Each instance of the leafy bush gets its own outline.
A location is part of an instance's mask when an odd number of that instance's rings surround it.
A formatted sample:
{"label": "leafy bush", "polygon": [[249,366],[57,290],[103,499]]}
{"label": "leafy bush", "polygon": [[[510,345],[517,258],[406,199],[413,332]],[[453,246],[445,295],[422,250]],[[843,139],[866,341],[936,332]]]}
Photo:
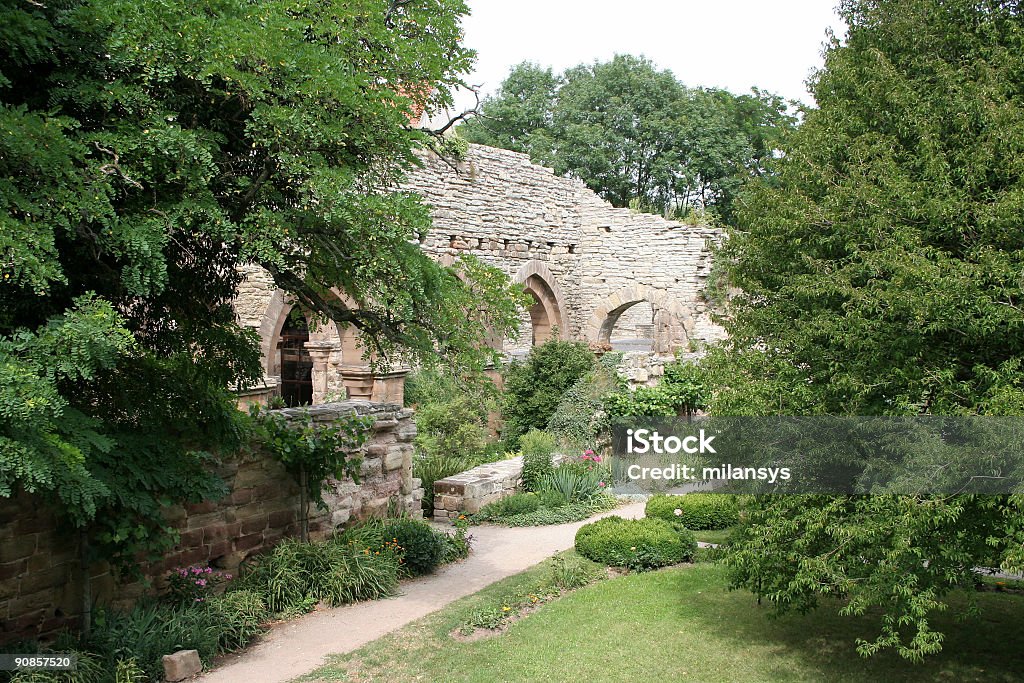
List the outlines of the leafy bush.
{"label": "leafy bush", "polygon": [[641,387],[633,391],[625,390],[610,395],[605,398],[606,409],[611,417],[673,417],[695,413],[705,407],[708,394],[708,383],[704,370],[695,364],[678,361],[665,365],[665,375],[655,387]]}
{"label": "leafy bush", "polygon": [[586,502],[602,493],[607,474],[603,468],[583,469],[565,465],[555,469],[538,482],[537,489],[548,495],[555,495],[560,496],[571,502]]}
{"label": "leafy bush", "polygon": [[523,488],[529,491],[536,491],[541,480],[554,470],[553,459],[555,448],[555,442],[553,437],[539,430],[533,429],[520,437],[520,447],[523,459],[522,480]]}
{"label": "leafy bush", "polygon": [[150,680],[162,680],[163,671],[162,656],[183,649],[196,649],[204,662],[219,652],[220,632],[222,626],[204,606],[177,607],[159,604],[141,604],[126,612],[99,610],[95,613],[91,637],[86,649],[95,653],[105,664],[108,671],[116,669],[118,661],[136,660],[138,666]]}
{"label": "leafy bush", "polygon": [[407,379],[405,393],[406,405],[414,406],[417,429],[416,446],[421,455],[429,457],[467,456],[474,458],[481,456],[489,441],[488,414],[497,409],[494,387],[486,379],[479,377],[460,378],[439,370],[418,370]]}
{"label": "leafy bush", "polygon": [[595,368],[578,380],[563,396],[547,424],[546,431],[555,437],[557,443],[568,451],[578,451],[607,441],[610,428],[605,398],[623,390],[626,381],[617,373],[617,367],[622,358],[623,353],[606,353],[599,359]]}
{"label": "leafy bush", "polygon": [[563,396],[576,382],[594,367],[595,357],[585,343],[553,340],[532,348],[525,362],[514,362],[507,368],[504,378],[505,398],[503,406],[505,425],[503,436],[512,448],[518,446],[520,437],[531,429],[545,429]]}
{"label": "leafy bush", "polygon": [[485,505],[473,518],[478,521],[483,521],[515,515],[533,512],[540,508],[542,503],[541,498],[535,493],[517,493]]}
{"label": "leafy bush", "polygon": [[455,531],[453,535],[444,534],[445,548],[442,558],[442,564],[446,564],[452,562],[468,557],[470,552],[473,540],[472,536],[468,534],[469,520],[463,515],[458,518],[454,523]]}
{"label": "leafy bush", "polygon": [[684,495],[657,495],[648,500],[645,511],[647,517],[657,518],[672,522],[677,522],[691,530],[712,530],[725,529],[737,524],[739,520],[739,500],[737,496],[729,494],[701,493],[692,493]]}
{"label": "leafy bush", "polygon": [[447,547],[455,541],[446,534],[436,530],[423,520],[406,517],[400,518],[373,519],[348,530],[336,538],[336,542],[353,546],[358,549],[369,550],[371,554],[391,554],[400,565],[402,574],[412,576],[430,573],[442,562],[446,552],[450,555],[453,551]]}
{"label": "leafy bush", "polygon": [[600,575],[594,564],[577,556],[567,557],[563,555],[558,555],[548,560],[551,571],[551,584],[563,590],[573,590],[589,584],[595,580]]}
{"label": "leafy bush", "polygon": [[[532,512],[527,512],[501,517],[492,517],[482,518],[484,510],[478,515],[473,516],[474,521],[488,521],[506,526],[515,527],[541,526],[566,523],[584,520],[596,513],[613,509],[617,503],[614,497],[606,494],[602,494],[588,501],[580,501],[568,503],[563,502],[555,506],[542,506]],[[538,496],[539,500],[543,498],[542,494]]]}
{"label": "leafy bush", "polygon": [[576,551],[594,561],[614,566],[620,566],[640,571],[679,563],[692,558],[697,548],[693,533],[683,527],[660,519],[649,518],[633,520],[612,516],[583,526],[578,531],[575,540]]}
{"label": "leafy bush", "polygon": [[399,567],[397,554],[385,548],[376,550],[335,539],[326,542],[310,543],[289,539],[276,546],[270,553],[258,557],[244,569],[236,584],[237,588],[250,590],[259,595],[270,612],[277,613],[293,610],[298,606],[309,608],[322,601],[332,606],[391,595],[397,586]]}
{"label": "leafy bush", "polygon": [[270,615],[261,597],[255,592],[247,590],[237,590],[206,599],[205,608],[212,621],[219,625],[219,650],[227,652],[241,649],[265,631],[263,625]]}
{"label": "leafy bush", "polygon": [[430,525],[423,521],[414,519],[383,520],[382,526],[385,536],[393,539],[399,546],[405,570],[412,575],[421,575],[433,572],[441,562],[445,551],[445,534],[434,530]]}

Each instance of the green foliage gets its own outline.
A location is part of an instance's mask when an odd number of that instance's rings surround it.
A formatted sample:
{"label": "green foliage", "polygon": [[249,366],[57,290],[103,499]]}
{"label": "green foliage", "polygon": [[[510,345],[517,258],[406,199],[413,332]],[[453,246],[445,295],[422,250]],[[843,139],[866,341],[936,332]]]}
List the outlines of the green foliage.
{"label": "green foliage", "polygon": [[596,467],[591,469],[562,465],[545,476],[538,482],[537,490],[546,494],[555,494],[570,502],[586,502],[602,494],[608,480],[608,473],[604,468]]}
{"label": "green foliage", "polygon": [[650,498],[645,505],[645,516],[652,518],[657,518],[672,522],[676,522],[691,530],[718,530],[730,528],[739,522],[740,501],[737,496],[729,494],[707,493],[690,493],[685,495],[657,495]]}
{"label": "green foliage", "polygon": [[358,483],[362,457],[357,453],[371,436],[374,420],[373,416],[359,416],[354,414],[338,418],[326,423],[314,421],[308,409],[292,409],[287,412],[261,410],[258,404],[252,404],[251,413],[259,426],[259,438],[264,446],[298,482],[301,490],[300,515],[304,539],[308,520],[308,504],[311,500],[320,509],[327,509],[322,492],[328,476],[340,480],[350,477]]}
{"label": "green foliage", "polygon": [[555,586],[564,590],[574,590],[590,584],[600,576],[599,568],[592,563],[575,556],[569,557],[558,555],[548,561],[551,573],[550,582]]}
{"label": "green foliage", "polygon": [[[1024,403],[1024,313],[1015,299],[1024,265],[1024,233],[1019,228],[1024,188],[1020,165],[1024,120],[1020,88],[1024,51],[1020,3],[919,0],[849,0],[840,7],[849,33],[828,46],[824,68],[811,82],[819,108],[810,111],[775,163],[772,182],[753,182],[740,209],[738,225],[718,257],[726,265],[728,285],[740,292],[730,300],[725,348],[711,352],[707,365],[715,380],[710,412],[718,414],[902,415],[1019,414]],[[944,635],[933,626],[951,588],[972,584],[974,566],[1021,567],[1024,526],[1020,497],[920,496],[817,497],[765,499],[742,536],[728,550],[734,585],[746,587],[782,610],[811,608],[822,595],[838,597],[844,614],[874,614],[878,637],[859,642],[865,656],[887,648],[915,661],[941,650]]]}
{"label": "green foliage", "polygon": [[405,568],[410,574],[415,576],[432,573],[441,563],[446,550],[445,534],[437,531],[424,521],[415,519],[395,519],[382,522],[382,530],[386,539],[390,535],[393,541],[398,543]]}
{"label": "green foliage", "polygon": [[467,536],[468,523],[463,520],[457,521],[455,535],[450,535],[435,529],[424,520],[402,516],[395,518],[373,519],[353,527],[337,537],[334,542],[342,544],[350,544],[358,549],[364,549],[375,555],[392,555],[399,564],[402,576],[417,576],[430,573],[443,563],[467,557],[472,540]]}
{"label": "green foliage", "polygon": [[113,670],[115,661],[134,659],[149,680],[161,680],[163,673],[162,656],[183,649],[196,649],[203,660],[208,661],[219,652],[220,630],[221,626],[204,607],[178,608],[154,604],[137,606],[128,612],[101,611],[96,614],[88,649],[97,654],[109,667],[107,671]]}
{"label": "green foliage", "polygon": [[[473,522],[489,522],[511,527],[521,527],[544,526],[574,522],[586,519],[597,513],[613,509],[617,506],[617,501],[613,496],[606,494],[597,495],[586,501],[567,502],[561,495],[553,497],[543,492],[542,494],[526,494],[537,496],[540,506],[532,512],[523,512],[502,516],[494,513],[499,512],[486,505],[478,514],[473,516]],[[499,505],[499,501],[491,505]]]}
{"label": "green foliage", "polygon": [[[256,335],[239,327],[232,305],[245,265],[261,265],[297,301],[343,327],[356,326],[376,357],[481,368],[495,359],[485,339],[515,328],[518,292],[498,270],[471,259],[443,268],[415,246],[429,226],[429,211],[418,197],[396,189],[415,152],[432,137],[407,125],[411,111],[444,108],[473,57],[461,44],[461,0],[328,2],[298,7],[293,2],[229,0],[202,8],[158,1],[70,0],[50,3],[5,3],[0,12],[0,393],[0,497],[22,488],[56,504],[71,528],[83,528],[93,555],[129,566],[175,543],[174,533],[160,518],[167,505],[215,498],[224,491],[209,470],[211,455],[236,449],[243,437],[229,388],[258,383],[261,373]],[[347,293],[345,305],[331,292],[335,287]]]}
{"label": "green foliage", "polygon": [[610,416],[617,418],[628,417],[671,417],[691,415],[706,407],[709,391],[706,373],[700,366],[690,363],[676,361],[665,366],[665,375],[655,387],[640,387],[632,391],[624,390],[605,397],[606,408]]}
{"label": "green foliage", "polygon": [[545,432],[534,429],[519,437],[520,449],[523,458],[522,479],[522,487],[528,491],[537,491],[542,480],[554,471],[553,459],[556,445],[554,438]]}
{"label": "green foliage", "polygon": [[585,343],[553,340],[532,348],[524,364],[515,360],[506,370],[504,380],[505,399],[503,407],[505,426],[502,436],[511,447],[516,447],[521,436],[531,429],[544,430],[566,392],[582,377],[594,368],[595,357]]}
{"label": "green foliage", "polygon": [[460,127],[470,141],[529,153],[532,160],[553,166],[557,172],[582,178],[588,186],[616,206],[687,216],[709,204],[728,219],[743,178],[763,176],[780,140],[797,122],[783,98],[755,89],[747,95],[735,95],[719,89],[686,89],[670,71],[659,71],[649,60],[618,54],[611,61],[577,65],[560,76],[529,62],[514,67],[496,95],[483,100],[483,116]]}
{"label": "green foliage", "polygon": [[261,596],[253,591],[243,590],[233,590],[205,600],[205,609],[211,621],[219,626],[219,649],[224,652],[240,650],[265,632],[264,624],[270,616]]}
{"label": "green foliage", "polygon": [[575,545],[577,552],[594,561],[613,566],[619,566],[639,571],[680,563],[692,558],[697,547],[692,532],[679,525],[659,519],[643,519],[629,520],[613,516],[582,526],[576,534]]}
{"label": "green foliage", "polygon": [[488,521],[516,515],[535,512],[543,505],[541,499],[536,493],[520,492],[500,499],[484,506],[474,518],[477,521]]}
{"label": "green foliage", "polygon": [[608,440],[610,428],[606,397],[625,390],[625,381],[617,372],[617,367],[622,358],[622,353],[606,353],[598,361],[594,369],[579,379],[563,396],[547,424],[547,430],[566,451],[580,451],[597,446]]}
{"label": "green foliage", "polygon": [[432,514],[434,507],[434,482],[465,471],[471,469],[481,463],[474,459],[462,456],[427,456],[417,455],[413,461],[413,477],[421,479],[424,492],[422,506],[425,511]]}
{"label": "green foliage", "polygon": [[410,375],[406,392],[406,405],[415,406],[417,430],[416,446],[421,456],[429,458],[459,457],[479,459],[489,443],[488,417],[497,407],[493,385],[484,377],[459,377],[439,369],[424,369]]}
{"label": "green foliage", "polygon": [[375,550],[339,539],[314,544],[290,538],[279,544],[269,553],[257,557],[244,567],[235,584],[237,588],[250,591],[259,596],[271,613],[280,613],[299,608],[309,610],[321,601],[333,606],[392,595],[397,586],[399,567],[398,556],[384,548]]}
{"label": "green foliage", "polygon": [[455,530],[454,534],[444,534],[445,549],[441,559],[441,563],[445,564],[467,558],[472,548],[473,538],[468,532],[470,524],[469,520],[465,516],[461,516],[453,522]]}

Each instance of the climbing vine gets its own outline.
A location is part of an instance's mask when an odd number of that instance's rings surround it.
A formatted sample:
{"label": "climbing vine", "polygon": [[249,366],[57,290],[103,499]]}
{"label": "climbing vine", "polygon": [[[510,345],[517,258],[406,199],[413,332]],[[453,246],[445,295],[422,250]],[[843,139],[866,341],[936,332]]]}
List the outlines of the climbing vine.
{"label": "climbing vine", "polygon": [[315,503],[319,509],[327,509],[323,496],[323,485],[329,476],[339,480],[349,476],[358,483],[362,459],[359,450],[368,441],[375,419],[371,416],[347,415],[322,424],[315,421],[308,409],[301,409],[294,418],[282,412],[264,410],[256,405],[250,410],[258,425],[258,439],[270,453],[298,482],[300,490],[300,512],[301,536],[305,541],[308,537],[309,503]]}

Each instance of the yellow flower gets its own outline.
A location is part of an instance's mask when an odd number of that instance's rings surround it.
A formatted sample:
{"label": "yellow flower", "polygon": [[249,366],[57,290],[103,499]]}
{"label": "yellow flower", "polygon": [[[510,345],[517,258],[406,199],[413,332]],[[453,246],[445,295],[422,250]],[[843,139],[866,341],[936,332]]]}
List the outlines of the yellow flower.
{"label": "yellow flower", "polygon": [[507,606],[503,606],[502,610],[506,612],[509,611],[510,611],[511,608]]}

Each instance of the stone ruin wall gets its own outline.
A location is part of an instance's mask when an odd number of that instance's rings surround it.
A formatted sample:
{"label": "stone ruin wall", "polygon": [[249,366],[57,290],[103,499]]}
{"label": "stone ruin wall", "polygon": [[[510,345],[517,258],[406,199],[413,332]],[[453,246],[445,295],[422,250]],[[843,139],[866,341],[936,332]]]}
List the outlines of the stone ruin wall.
{"label": "stone ruin wall", "polygon": [[[449,261],[464,253],[472,254],[520,280],[531,263],[539,262],[561,300],[570,338],[598,341],[603,323],[618,308],[635,301],[648,301],[659,311],[661,354],[671,354],[676,348],[686,351],[692,342],[712,342],[724,338],[724,331],[712,321],[702,294],[711,269],[711,249],[723,239],[718,228],[682,224],[653,215],[613,208],[578,180],[556,176],[552,170],[532,163],[525,154],[471,144],[465,158],[454,166],[434,155],[426,155],[423,167],[411,173],[404,188],[421,194],[433,210],[433,228],[422,245],[426,253]],[[638,305],[626,311],[626,328],[636,328]],[[517,350],[528,344],[522,337],[506,345],[506,350]]]}
{"label": "stone ruin wall", "polygon": [[[167,508],[166,519],[180,531],[180,541],[158,564],[147,566],[145,574],[157,580],[175,567],[207,563],[235,574],[243,560],[268,549],[286,537],[298,536],[299,487],[281,465],[263,452],[253,452],[227,460],[218,472],[228,486],[228,495],[219,501]],[[82,602],[77,540],[71,530],[60,528],[53,514],[25,493],[13,499],[0,499],[0,643],[45,636],[77,623]],[[373,434],[363,450],[362,483],[329,481],[324,497],[329,509],[321,512],[311,505],[309,527],[311,538],[324,537],[351,520],[383,515],[391,504],[403,508],[414,516],[421,516],[423,491],[418,480],[412,478],[413,441],[416,433],[411,411],[396,406],[351,401],[310,408],[314,420],[328,420],[353,412],[374,417]],[[92,567],[91,582],[95,604],[126,608],[147,591],[142,583],[121,584],[109,566],[99,563]]]}

